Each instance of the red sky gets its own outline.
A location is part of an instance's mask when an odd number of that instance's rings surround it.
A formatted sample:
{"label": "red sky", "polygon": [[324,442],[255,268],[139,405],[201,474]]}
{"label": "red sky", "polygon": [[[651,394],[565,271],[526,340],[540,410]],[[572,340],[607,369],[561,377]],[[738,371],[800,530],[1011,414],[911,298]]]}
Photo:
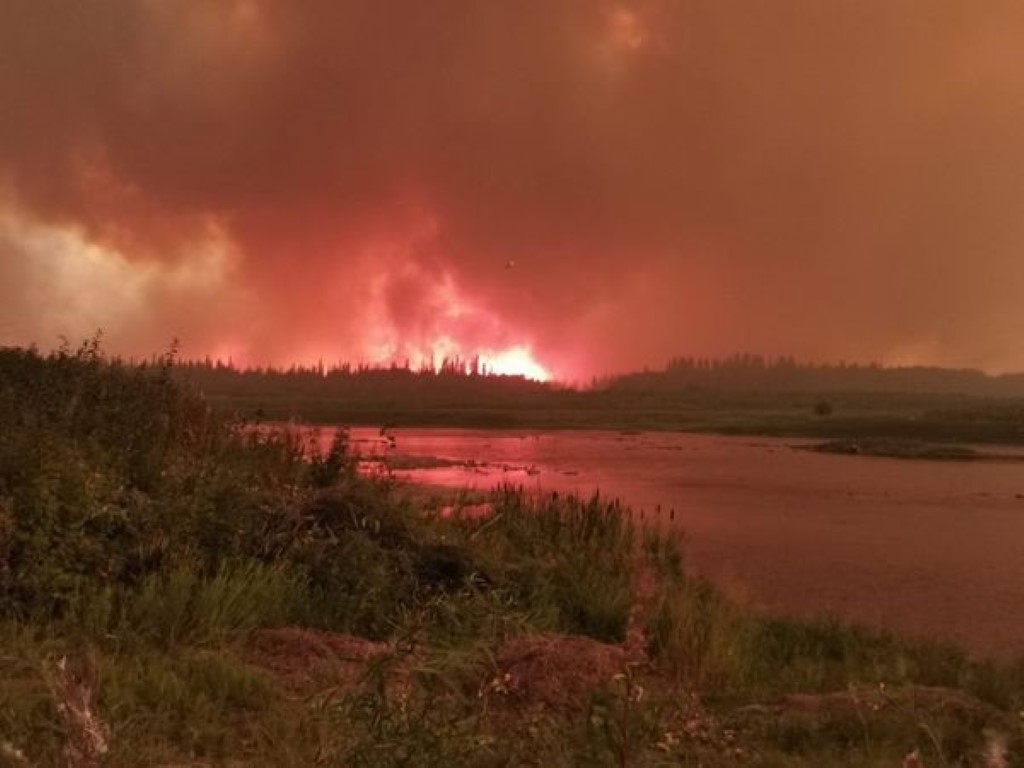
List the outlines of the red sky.
{"label": "red sky", "polygon": [[575,377],[662,363],[672,355],[748,351],[821,360],[855,359],[1019,369],[1024,365],[1024,7],[1018,0],[772,0],[526,0],[403,2],[331,0],[89,0],[0,0],[0,344],[54,343],[60,333],[77,340],[102,327],[111,352],[157,354],[178,336],[185,356],[228,355],[245,362],[417,359],[430,353],[480,354],[513,370],[533,358],[557,376]]}

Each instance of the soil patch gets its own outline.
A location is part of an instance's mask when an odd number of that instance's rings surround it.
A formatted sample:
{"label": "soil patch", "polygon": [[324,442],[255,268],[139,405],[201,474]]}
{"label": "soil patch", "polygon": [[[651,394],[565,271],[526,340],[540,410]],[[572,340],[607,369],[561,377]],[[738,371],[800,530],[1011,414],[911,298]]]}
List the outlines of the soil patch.
{"label": "soil patch", "polygon": [[593,692],[627,670],[629,656],[622,646],[605,644],[587,637],[553,634],[542,634],[514,638],[499,648],[495,659],[499,673],[485,688],[494,703],[502,702],[514,708],[552,710],[557,712],[580,711],[585,709]]}

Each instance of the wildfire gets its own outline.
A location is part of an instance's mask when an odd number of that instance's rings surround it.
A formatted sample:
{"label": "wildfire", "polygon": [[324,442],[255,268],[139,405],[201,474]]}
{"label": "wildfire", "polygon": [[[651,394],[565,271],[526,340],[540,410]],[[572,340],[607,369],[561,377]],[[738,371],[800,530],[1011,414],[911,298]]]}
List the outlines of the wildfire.
{"label": "wildfire", "polygon": [[[404,363],[415,369],[431,368],[437,371],[447,365],[463,371],[495,375],[516,375],[539,381],[547,381],[553,378],[551,370],[536,358],[528,338],[509,327],[508,323],[480,301],[466,295],[449,272],[434,276],[411,262],[379,275],[372,290],[373,298],[368,327],[372,336],[364,342],[369,359],[378,364]],[[399,294],[406,299],[397,306],[394,297]]]}
{"label": "wildfire", "polygon": [[[499,349],[482,349],[465,346],[449,337],[446,336],[424,343],[423,349],[406,356],[405,362],[415,369],[429,368],[438,371],[448,368],[462,372],[489,375],[522,376],[528,379],[542,382],[551,380],[552,373],[535,358],[529,346],[521,344]],[[377,359],[382,363],[396,362],[397,358],[393,355]]]}
{"label": "wildfire", "polygon": [[551,379],[551,373],[535,359],[530,349],[523,346],[516,346],[493,354],[481,354],[481,363],[486,370],[501,375],[521,375],[537,381],[547,381]]}

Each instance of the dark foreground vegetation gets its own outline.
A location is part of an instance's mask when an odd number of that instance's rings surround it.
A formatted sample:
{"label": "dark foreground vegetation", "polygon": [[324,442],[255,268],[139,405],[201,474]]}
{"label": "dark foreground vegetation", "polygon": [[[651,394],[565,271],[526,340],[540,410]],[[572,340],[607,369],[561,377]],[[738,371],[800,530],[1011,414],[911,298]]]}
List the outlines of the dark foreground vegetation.
{"label": "dark foreground vegetation", "polygon": [[908,442],[1024,444],[1024,375],[987,376],[977,371],[845,365],[800,365],[789,359],[768,361],[752,355],[718,360],[676,360],[662,371],[632,374],[593,382],[586,389],[539,383],[520,377],[486,375],[457,361],[435,370],[411,370],[404,367],[240,369],[210,361],[177,364],[173,376],[200,389],[215,409],[257,420],[282,421],[297,418],[308,423],[505,428],[564,428],[704,431],[737,434],[887,440]]}
{"label": "dark foreground vegetation", "polygon": [[686,568],[676,535],[640,527],[626,510],[607,500],[531,496],[507,487],[479,503],[430,499],[383,476],[360,476],[343,435],[326,453],[303,444],[294,432],[257,430],[215,415],[202,399],[173,382],[171,360],[136,369],[104,361],[94,345],[45,357],[26,350],[0,349],[0,765],[654,766],[1007,765],[1024,755],[1024,669],[973,661],[951,646],[907,641],[830,620],[802,621],[759,616],[729,602]]}

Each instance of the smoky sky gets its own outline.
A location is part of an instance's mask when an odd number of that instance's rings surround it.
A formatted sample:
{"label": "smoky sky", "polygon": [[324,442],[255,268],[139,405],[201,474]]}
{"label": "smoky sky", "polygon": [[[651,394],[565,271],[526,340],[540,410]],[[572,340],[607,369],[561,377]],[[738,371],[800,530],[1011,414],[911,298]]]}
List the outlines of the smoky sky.
{"label": "smoky sky", "polygon": [[677,0],[433,0],[429,2],[326,0],[89,0],[0,0],[0,343],[51,343],[59,334],[82,338],[101,326],[113,352],[156,353],[177,336],[186,355],[230,354],[250,362],[399,358],[439,349],[466,353],[522,346],[559,375],[574,377],[661,363],[672,355],[748,351],[811,358],[1024,368],[1024,6],[1015,0]]}

